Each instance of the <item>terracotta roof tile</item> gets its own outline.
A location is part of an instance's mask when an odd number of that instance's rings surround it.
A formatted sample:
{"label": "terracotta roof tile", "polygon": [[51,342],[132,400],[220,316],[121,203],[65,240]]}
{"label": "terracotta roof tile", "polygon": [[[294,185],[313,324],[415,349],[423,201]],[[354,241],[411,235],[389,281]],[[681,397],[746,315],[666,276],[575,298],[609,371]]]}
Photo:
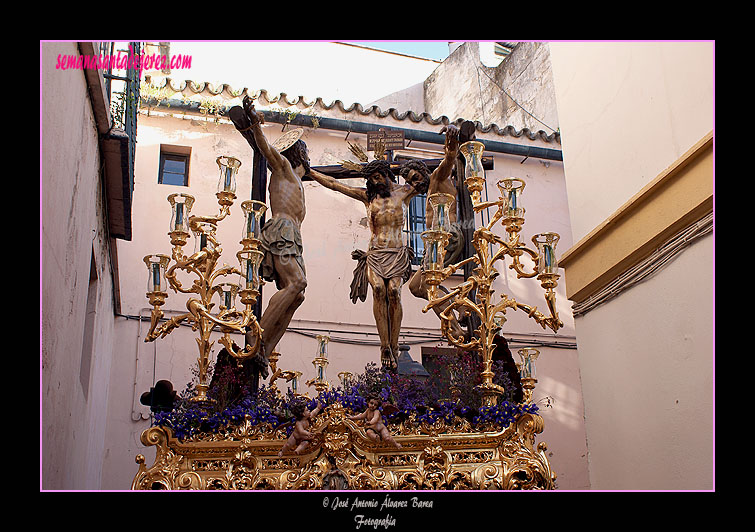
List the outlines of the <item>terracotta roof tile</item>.
{"label": "terracotta roof tile", "polygon": [[[373,115],[378,118],[390,117],[398,121],[408,120],[415,123],[424,122],[433,125],[459,124],[466,120],[462,117],[452,121],[446,116],[433,117],[425,112],[419,113],[409,110],[401,112],[394,108],[383,110],[375,104],[365,108],[361,103],[354,103],[347,107],[343,101],[337,99],[328,104],[320,97],[307,101],[304,96],[291,97],[283,92],[273,96],[265,89],[252,92],[247,87],[237,91],[227,84],[216,86],[207,82],[198,83],[190,80],[180,82],[167,77],[162,85],[154,85],[151,76],[145,76],[145,83],[153,89],[167,88],[175,93],[185,94],[187,91],[194,95],[208,94],[212,96],[219,96],[230,99],[241,98],[247,95],[252,98],[262,99],[269,104],[278,104],[288,106],[302,105],[306,107],[313,107],[318,105],[325,110],[339,110],[344,113],[364,116]],[[516,129],[513,125],[508,125],[502,128],[493,123],[486,125],[474,120],[477,130],[483,133],[494,133],[502,136],[525,137],[531,140],[537,140],[560,143],[560,134],[556,132],[549,134],[542,130],[535,132],[528,128]]]}

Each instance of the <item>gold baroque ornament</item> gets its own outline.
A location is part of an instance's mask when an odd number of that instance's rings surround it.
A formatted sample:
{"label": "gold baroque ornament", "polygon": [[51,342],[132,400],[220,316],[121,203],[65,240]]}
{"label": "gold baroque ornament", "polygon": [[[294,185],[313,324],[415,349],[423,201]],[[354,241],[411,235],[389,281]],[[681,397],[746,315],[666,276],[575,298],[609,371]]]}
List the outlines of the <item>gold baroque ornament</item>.
{"label": "gold baroque ornament", "polygon": [[313,419],[311,430],[317,435],[303,455],[277,455],[286,440],[286,434],[267,425],[254,426],[247,420],[237,427],[218,433],[195,436],[185,441],[176,440],[170,428],[152,427],[142,432],[141,439],[144,446],[156,446],[156,461],[149,468],[143,455],[137,455],[138,471],[132,483],[132,490],[166,489],[171,490],[379,490],[429,489],[434,490],[474,490],[503,489],[528,490],[553,489],[556,476],[550,468],[544,443],[535,446],[536,434],[541,433],[544,425],[541,417],[527,412],[504,430],[484,432],[462,432],[459,425],[414,425],[410,420],[394,428],[394,437],[402,446],[399,450],[388,443],[372,441],[361,426],[347,418],[345,407],[337,403],[327,407]]}

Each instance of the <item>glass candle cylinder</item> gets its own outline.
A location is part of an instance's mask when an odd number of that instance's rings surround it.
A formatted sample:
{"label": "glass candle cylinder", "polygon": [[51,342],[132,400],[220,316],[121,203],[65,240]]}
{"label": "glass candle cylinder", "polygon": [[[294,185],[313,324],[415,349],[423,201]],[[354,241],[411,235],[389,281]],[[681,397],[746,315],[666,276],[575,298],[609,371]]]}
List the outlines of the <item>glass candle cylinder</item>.
{"label": "glass candle cylinder", "polygon": [[209,222],[204,222],[199,224],[194,232],[195,240],[195,253],[200,251],[206,249],[210,252],[214,251],[215,247],[213,242],[216,226]]}
{"label": "glass candle cylinder", "polygon": [[240,277],[240,285],[242,289],[258,291],[261,282],[259,274],[259,269],[263,256],[263,252],[256,250],[244,250],[237,253],[240,265],[241,276]]}
{"label": "glass candle cylinder", "polygon": [[317,335],[318,345],[317,357],[327,359],[327,345],[329,341],[329,336],[321,335]]}
{"label": "glass candle cylinder", "polygon": [[518,352],[522,359],[522,363],[520,373],[521,378],[535,378],[535,361],[539,355],[539,350],[532,348],[523,348],[518,350]]}
{"label": "glass candle cylinder", "polygon": [[242,235],[242,240],[254,240],[259,241],[261,230],[261,219],[267,208],[264,203],[256,200],[249,200],[242,202],[241,206],[245,216],[245,220]]}
{"label": "glass candle cylinder", "polygon": [[195,200],[193,196],[178,193],[169,195],[167,199],[171,205],[172,213],[170,224],[170,232],[177,231],[188,233],[189,231],[189,217],[192,206]]}
{"label": "glass candle cylinder", "polygon": [[301,372],[295,371],[293,372],[292,373],[292,377],[290,381],[291,389],[294,395],[298,394],[299,388],[299,379],[302,374]]}
{"label": "glass candle cylinder", "polygon": [[449,215],[449,211],[455,198],[451,195],[443,193],[436,193],[428,196],[428,202],[430,203],[433,214],[432,223],[430,229],[433,230],[449,232],[451,231],[451,227]]}
{"label": "glass candle cylinder", "polygon": [[158,254],[153,254],[144,257],[144,261],[147,267],[149,273],[148,275],[147,292],[151,293],[156,292],[167,292],[167,286],[165,278],[165,273],[170,260],[169,256]]}
{"label": "glass candle cylinder", "polygon": [[444,232],[435,230],[430,230],[422,233],[421,236],[424,242],[425,253],[423,261],[423,266],[426,271],[438,271],[442,269],[444,265],[445,251],[445,246],[448,240],[448,236]]}
{"label": "glass candle cylinder", "polygon": [[215,288],[220,297],[221,302],[221,306],[225,307],[225,309],[233,309],[235,306],[235,300],[238,290],[239,286],[232,283],[222,283]]}
{"label": "glass candle cylinder", "polygon": [[469,141],[460,145],[459,149],[465,158],[465,183],[474,201],[479,202],[480,198],[480,194],[484,186],[485,178],[485,173],[482,162],[482,155],[485,147],[483,143],[478,141]]}
{"label": "glass candle cylinder", "polygon": [[353,373],[346,371],[338,372],[338,376],[341,381],[342,389],[347,390],[351,385]]}
{"label": "glass candle cylinder", "polygon": [[329,341],[329,337],[324,335],[317,335],[318,345],[317,354],[313,364],[315,365],[317,373],[317,379],[321,382],[325,381],[326,378],[325,373],[325,369],[328,363],[327,358],[327,345]]}
{"label": "glass candle cylinder", "polygon": [[521,205],[521,195],[525,187],[525,182],[517,178],[509,178],[500,180],[497,184],[504,202],[503,209],[504,218],[524,218],[524,209]]}
{"label": "glass candle cylinder", "polygon": [[532,241],[538,248],[538,274],[556,274],[558,269],[558,262],[555,253],[556,246],[560,237],[555,233],[550,232],[538,234],[533,236]]}
{"label": "glass candle cylinder", "polygon": [[218,183],[217,192],[219,193],[223,192],[235,194],[236,188],[236,175],[241,164],[239,160],[233,157],[225,156],[219,156],[216,160],[220,170],[220,174]]}

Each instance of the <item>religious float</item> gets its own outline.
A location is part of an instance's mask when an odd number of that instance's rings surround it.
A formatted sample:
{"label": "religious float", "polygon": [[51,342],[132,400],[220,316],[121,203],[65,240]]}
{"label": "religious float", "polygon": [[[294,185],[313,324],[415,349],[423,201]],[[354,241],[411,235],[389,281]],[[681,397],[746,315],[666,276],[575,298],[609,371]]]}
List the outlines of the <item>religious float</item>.
{"label": "religious float", "polygon": [[[245,220],[237,266],[217,266],[222,250],[216,236],[217,224],[227,216],[235,198],[235,181],[240,162],[232,157],[219,157],[218,216],[191,215],[194,198],[181,194],[170,195],[172,255],[149,255],[144,259],[149,271],[148,299],[154,310],[146,342],[167,336],[184,321],[198,332],[197,384],[181,408],[173,408],[175,393],[168,390],[168,407],[156,410],[154,425],[141,434],[141,443],[156,450],[155,462],[148,466],[143,455],[136,456],[138,470],[131,486],[135,490],[269,490],[554,489],[556,476],[548,461],[545,442],[535,443],[545,424],[532,400],[537,349],[521,349],[517,375],[518,396],[512,395],[509,381],[501,385],[501,370],[494,363],[494,354],[507,309],[523,311],[543,327],[556,331],[562,326],[555,309],[555,292],[558,276],[555,248],[559,235],[549,232],[533,236],[534,250],[524,246],[518,237],[525,219],[520,197],[525,183],[516,177],[498,181],[499,200],[482,202],[480,194],[485,185],[482,142],[467,140],[457,147],[457,175],[463,175],[474,212],[496,209],[488,223],[475,229],[470,241],[475,250],[465,260],[447,265],[444,260],[451,231],[449,212],[456,198],[438,191],[427,196],[433,220],[423,235],[426,253],[423,268],[429,299],[424,311],[437,310],[442,333],[459,352],[476,356],[477,379],[473,388],[461,391],[459,379],[448,383],[449,398],[435,397],[427,404],[399,405],[395,368],[381,351],[382,368],[365,377],[340,373],[341,385],[335,388],[326,379],[328,337],[320,336],[315,365],[318,377],[307,383],[319,393],[314,399],[300,393],[299,373],[278,369],[279,352],[266,357],[272,372],[268,386],[255,387],[255,398],[222,410],[211,392],[208,374],[212,331],[219,330],[224,351],[236,367],[249,369],[260,356],[263,334],[255,309],[262,281],[259,272],[263,256],[261,219],[266,207],[264,200],[243,201]],[[537,278],[544,291],[550,316],[504,295],[494,297],[493,282],[497,275],[496,264],[507,256],[519,278]],[[166,321],[161,310],[168,296],[167,288],[189,295],[186,313]],[[476,328],[468,335],[454,335],[455,311],[474,316]],[[374,415],[371,395],[379,395],[383,405],[376,425],[360,418],[363,411]],[[450,291],[440,286],[453,272],[466,266],[465,280]],[[176,272],[183,271],[196,277],[190,287],[183,286]],[[283,379],[292,386],[284,397],[274,381]],[[229,334],[245,333],[246,346],[237,346]],[[183,253],[191,231],[196,247],[191,255]],[[286,139],[271,147],[283,153],[291,142],[291,134]],[[309,408],[306,414],[292,414],[296,402]],[[505,238],[495,234],[491,228],[499,222],[505,229]],[[219,292],[222,303],[216,312],[210,298]],[[157,405],[158,385],[149,393],[148,401]],[[528,257],[535,266],[528,272],[520,258]],[[252,126],[234,121],[238,130],[248,132]],[[239,283],[219,282],[229,276],[239,276]],[[249,143],[258,148],[263,139],[257,137]],[[244,309],[234,307],[238,295]],[[299,427],[298,420],[307,418],[304,427]],[[306,432],[303,443],[297,431]]]}

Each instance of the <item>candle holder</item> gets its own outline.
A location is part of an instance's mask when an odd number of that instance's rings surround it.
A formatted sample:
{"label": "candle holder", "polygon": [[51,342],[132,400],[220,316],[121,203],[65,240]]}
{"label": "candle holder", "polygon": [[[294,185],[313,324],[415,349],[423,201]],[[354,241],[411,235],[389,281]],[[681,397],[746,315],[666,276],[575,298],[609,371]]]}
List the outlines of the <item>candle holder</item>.
{"label": "candle holder", "polygon": [[261,227],[261,220],[267,208],[264,203],[256,200],[246,200],[241,205],[245,218],[241,243],[245,249],[258,249],[260,245]]}
{"label": "candle holder", "polygon": [[226,156],[220,156],[215,160],[220,170],[220,174],[217,189],[216,196],[220,205],[231,206],[236,198],[236,176],[241,163],[237,158]]}
{"label": "candle holder", "polygon": [[556,257],[555,249],[560,237],[555,233],[548,232],[539,234],[533,236],[532,241],[538,248],[538,274],[537,278],[541,281],[541,285],[548,290],[552,290],[557,285],[558,273],[558,261]]}
{"label": "candle holder", "polygon": [[[257,270],[261,261],[261,251],[248,249],[248,254],[238,258],[245,271],[226,265],[217,268],[218,260],[223,252],[216,236],[217,225],[228,216],[235,197],[235,176],[241,163],[233,157],[219,157],[216,161],[222,172],[217,195],[220,211],[217,216],[203,216],[189,215],[195,198],[184,194],[172,194],[168,198],[172,211],[170,235],[173,265],[168,268],[171,258],[164,255],[153,255],[144,258],[152,279],[149,288],[158,286],[157,271],[163,276],[159,281],[159,289],[148,290],[147,297],[153,307],[151,325],[144,342],[150,342],[168,335],[186,320],[194,331],[199,331],[198,348],[199,383],[193,400],[199,402],[211,402],[207,395],[209,362],[212,343],[209,337],[216,327],[224,334],[219,341],[240,363],[256,354],[260,348],[262,331],[255,316],[253,307],[259,294],[260,281]],[[172,318],[163,324],[159,324],[163,314],[160,308],[167,298],[167,285],[176,293],[191,294],[186,303],[188,312]],[[241,350],[230,338],[231,333],[245,334],[251,332],[256,341]],[[185,288],[176,275],[181,270],[196,277],[189,288]],[[187,243],[189,231],[195,235],[195,250],[189,257],[182,250]],[[230,275],[240,275],[244,280],[241,286],[219,281]],[[222,296],[218,314],[211,313],[215,304],[211,300],[216,291]],[[237,293],[246,308],[238,311],[233,304]]]}
{"label": "candle holder", "polygon": [[195,198],[191,195],[175,193],[168,196],[168,200],[171,205],[172,212],[169,235],[171,238],[171,244],[178,247],[186,245],[188,239],[190,235],[189,230],[189,224],[190,214]]}
{"label": "candle holder", "polygon": [[214,287],[220,298],[220,310],[231,310],[235,308],[235,300],[239,290],[239,285],[226,282]]}
{"label": "candle holder", "polygon": [[510,234],[519,232],[524,222],[524,214],[525,210],[521,205],[521,195],[525,187],[525,182],[517,178],[507,178],[499,181],[496,185],[499,189],[503,202],[502,206],[503,214],[503,218],[502,223]]}
{"label": "candle holder", "polygon": [[[483,143],[469,140],[458,148],[465,158],[465,182],[472,198],[475,214],[494,206],[497,210],[487,224],[475,230],[472,239],[476,254],[456,264],[443,267],[443,253],[438,249],[426,272],[425,282],[431,287],[428,291],[429,301],[422,312],[447,302],[448,306],[440,312],[441,332],[453,345],[480,353],[483,363],[482,382],[479,386],[485,406],[494,406],[504,389],[493,383],[492,356],[495,347],[494,338],[504,326],[506,309],[522,310],[544,328],[549,327],[556,333],[563,325],[555,309],[555,289],[558,277],[556,273],[555,246],[559,236],[554,233],[542,233],[535,236],[538,251],[523,246],[520,242],[520,232],[524,223],[524,209],[520,203],[525,184],[523,180],[516,178],[503,179],[496,183],[501,195],[497,201],[481,202],[481,194],[486,181],[482,161]],[[499,274],[495,264],[508,256],[512,258],[509,267],[517,272],[517,278],[531,278],[537,276],[546,292],[545,296],[551,316],[545,315],[534,307],[518,302],[505,294],[500,295],[496,303],[492,283]],[[454,312],[462,309],[477,315],[481,323],[470,339],[452,336],[450,325]],[[468,279],[443,295],[438,296],[437,286],[458,269],[471,262],[477,263]],[[431,230],[422,234],[428,245],[445,246],[448,242]],[[509,236],[505,239],[493,233],[492,228],[498,222],[502,223]],[[528,271],[519,259],[527,254],[534,263],[534,271]]]}
{"label": "candle holder", "polygon": [[238,252],[237,256],[240,265],[239,276],[239,280],[241,300],[245,305],[253,305],[259,295],[259,289],[264,283],[259,273],[259,268],[264,255],[262,251],[255,249],[246,249]]}
{"label": "candle holder", "polygon": [[328,336],[322,335],[317,335],[318,345],[318,350],[315,358],[312,363],[315,367],[316,373],[316,377],[306,382],[307,386],[314,386],[318,393],[329,390],[331,386],[329,382],[327,381],[325,371],[328,365],[327,352],[327,345],[330,339]]}
{"label": "candle holder", "polygon": [[290,389],[292,393],[295,397],[307,397],[307,394],[299,394],[299,380],[303,372],[297,371],[283,371],[281,374],[281,378],[285,379],[287,383],[290,383]]}
{"label": "candle holder", "polygon": [[167,289],[167,283],[165,277],[167,267],[171,259],[166,255],[156,254],[145,256],[143,259],[147,267],[148,273],[147,291],[146,295],[153,308],[151,319],[153,329],[163,316],[163,312],[160,308],[165,302],[168,296]]}
{"label": "candle holder", "polygon": [[485,173],[482,162],[482,157],[485,147],[483,143],[478,141],[469,141],[462,144],[459,149],[465,160],[465,182],[474,203],[479,203],[482,191],[485,184]]}
{"label": "candle holder", "polygon": [[523,348],[518,350],[518,353],[522,359],[521,365],[517,364],[520,369],[520,380],[522,385],[524,397],[524,402],[528,403],[532,402],[532,396],[535,385],[538,381],[535,377],[535,361],[539,355],[539,350],[532,348]]}
{"label": "candle holder", "polygon": [[446,249],[450,237],[450,233],[444,231],[431,229],[423,232],[420,237],[423,239],[425,252],[423,262],[424,278],[428,288],[428,296],[431,301],[435,297],[437,286],[440,285],[447,276],[443,272]]}
{"label": "candle holder", "polygon": [[195,245],[194,254],[205,251],[210,255],[215,249],[219,245],[215,235],[217,227],[213,222],[203,222],[195,224],[192,228],[195,240]]}
{"label": "candle holder", "polygon": [[353,372],[343,371],[338,373],[338,376],[341,382],[341,386],[344,391],[350,390],[353,385]]}
{"label": "candle holder", "polygon": [[435,193],[428,196],[428,202],[430,205],[433,215],[430,229],[439,231],[450,232],[451,230],[451,226],[449,214],[449,210],[452,206],[455,199],[452,195],[444,193]]}

